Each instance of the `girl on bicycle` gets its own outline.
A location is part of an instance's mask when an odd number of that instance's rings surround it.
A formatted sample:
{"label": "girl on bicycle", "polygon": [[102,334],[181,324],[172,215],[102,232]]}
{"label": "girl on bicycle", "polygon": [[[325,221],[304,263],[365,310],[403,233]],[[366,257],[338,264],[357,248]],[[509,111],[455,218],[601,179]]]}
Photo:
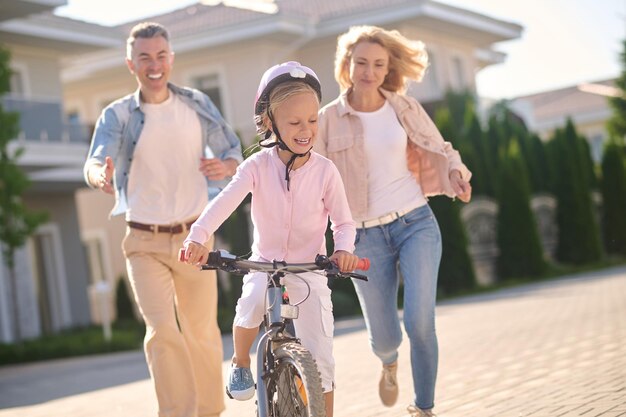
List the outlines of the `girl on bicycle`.
{"label": "girl on bicycle", "polygon": [[[318,253],[325,253],[325,231],[330,217],[335,251],[330,258],[336,263],[342,272],[354,271],[359,260],[353,253],[356,230],[339,173],[331,161],[312,151],[317,135],[317,124],[321,90],[318,78],[312,70],[293,61],[270,67],[262,77],[255,102],[255,120],[263,149],[243,162],[226,188],[209,203],[192,227],[184,245],[184,258],[187,263],[198,264],[207,262],[208,250],[203,244],[231,214],[248,194],[252,193],[251,213],[254,229],[251,260],[265,261],[282,260],[288,263],[310,263]],[[327,416],[333,417],[334,362],[332,354],[333,318],[330,290],[325,279],[314,273],[303,273],[297,277],[288,275],[283,279],[291,299],[298,300],[306,298],[310,286],[310,295],[299,307],[299,318],[294,321],[297,335],[316,361],[321,374]],[[238,400],[248,400],[255,394],[254,382],[250,368],[250,350],[263,318],[267,274],[257,272],[245,275],[241,296],[237,303],[233,329],[234,354],[227,389],[231,396]]]}

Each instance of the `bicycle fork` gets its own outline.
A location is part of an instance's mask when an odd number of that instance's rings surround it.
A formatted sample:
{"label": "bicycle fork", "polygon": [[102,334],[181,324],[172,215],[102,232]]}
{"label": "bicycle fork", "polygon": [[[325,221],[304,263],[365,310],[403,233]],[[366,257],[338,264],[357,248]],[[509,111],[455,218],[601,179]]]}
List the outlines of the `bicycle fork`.
{"label": "bicycle fork", "polygon": [[267,300],[269,307],[267,321],[268,330],[263,334],[258,343],[257,348],[257,405],[259,417],[266,417],[269,415],[268,410],[269,406],[266,383],[265,379],[272,376],[268,373],[273,369],[273,364],[269,362],[274,360],[270,357],[271,353],[270,339],[276,330],[274,326],[281,323],[281,316],[282,292],[279,284],[278,286],[268,286],[267,291]]}

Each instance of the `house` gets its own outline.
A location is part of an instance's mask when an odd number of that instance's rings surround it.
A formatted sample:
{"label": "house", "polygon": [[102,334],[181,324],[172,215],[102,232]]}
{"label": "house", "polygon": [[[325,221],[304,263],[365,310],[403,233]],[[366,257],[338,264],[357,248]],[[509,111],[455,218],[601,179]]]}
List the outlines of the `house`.
{"label": "house", "polygon": [[23,198],[30,209],[48,211],[48,222],[40,227],[25,247],[17,252],[18,299],[12,300],[8,275],[3,262],[0,268],[0,342],[9,342],[13,340],[15,320],[13,313],[13,302],[18,304],[22,337],[30,338],[67,328],[89,324],[92,319],[91,308],[87,293],[90,278],[89,267],[80,235],[75,194],[77,189],[83,187],[82,164],[89,145],[90,133],[86,128],[67,119],[60,74],[61,68],[61,56],[84,53],[97,49],[113,47],[119,43],[117,36],[112,36],[109,29],[56,17],[49,14],[54,8],[66,4],[63,0],[18,0],[0,3],[0,45],[9,50],[11,57],[10,66],[13,72],[10,92],[0,97],[3,109],[17,112],[20,116],[20,134],[10,145],[11,149],[24,148],[24,153],[17,163],[30,175],[32,186]]}
{"label": "house", "polygon": [[586,138],[589,143],[592,157],[595,162],[600,162],[604,145],[608,137],[606,123],[613,113],[607,98],[621,94],[615,83],[615,79],[609,79],[586,83],[514,98],[510,103],[510,108],[523,119],[529,129],[535,132],[544,140],[550,139],[556,129],[564,127],[568,118],[571,119],[578,133]]}
{"label": "house", "polygon": [[[337,36],[353,25],[370,24],[398,30],[408,37],[421,40],[427,45],[431,64],[422,83],[410,86],[409,92],[425,104],[439,102],[448,89],[475,91],[475,73],[484,67],[502,62],[506,56],[494,49],[495,43],[520,38],[522,26],[430,0],[267,0],[263,1],[226,0],[210,2],[205,1],[165,14],[144,19],[163,23],[170,31],[175,58],[171,82],[196,87],[207,93],[219,107],[225,118],[239,134],[246,147],[255,141],[255,130],[252,118],[253,103],[259,79],[266,68],[278,62],[295,60],[313,68],[321,80],[324,104],[335,98],[340,91],[334,79],[333,64]],[[124,65],[125,48],[122,43],[118,47],[73,57],[66,61],[62,72],[66,105],[81,122],[93,124],[106,104],[134,90],[137,84]],[[79,211],[94,213],[95,208],[111,207],[110,197],[90,190],[84,190],[79,193]],[[86,229],[121,240],[124,226],[107,224],[103,212],[98,217],[92,216]],[[135,21],[112,28],[124,40]],[[111,263],[120,269],[117,259]]]}
{"label": "house", "polygon": [[[207,93],[219,107],[225,118],[239,134],[245,146],[252,144],[255,137],[252,116],[253,103],[259,79],[266,68],[279,62],[295,60],[313,68],[320,78],[323,89],[323,104],[335,98],[339,91],[333,77],[333,63],[337,36],[353,25],[370,24],[398,30],[407,36],[425,42],[430,56],[430,66],[423,82],[409,86],[409,92],[425,104],[439,102],[447,89],[475,91],[475,73],[481,69],[504,61],[505,55],[494,48],[497,43],[519,38],[522,30],[520,25],[430,0],[231,0],[205,1],[145,20],[161,22],[170,30],[176,57],[171,81],[176,84],[196,87]],[[20,22],[32,22],[55,34],[62,30],[68,39],[48,56],[56,63],[54,75],[61,71],[61,86],[55,81],[58,103],[63,112],[59,120],[72,123],[71,127],[93,126],[102,109],[110,102],[136,89],[136,83],[124,64],[125,40],[134,22],[112,27],[102,27],[46,14],[21,18],[15,17]],[[73,282],[65,285],[67,297],[73,304],[68,315],[80,312],[80,321],[65,320],[65,325],[100,320],[93,297],[86,297],[101,282],[110,283],[125,272],[120,246],[125,226],[122,218],[107,219],[113,202],[110,196],[83,187],[79,172],[88,142],[83,134],[81,142],[72,142],[70,131],[55,141],[68,147],[63,156],[73,155],[64,167],[68,180],[54,180],[46,172],[36,177],[42,183],[47,178],[52,179],[43,185],[53,188],[59,183],[66,185],[62,193],[66,203],[65,220],[72,218],[76,233],[61,248],[65,257],[74,256],[89,259],[72,264],[67,258],[64,267],[77,269],[66,274]],[[40,1],[43,11],[65,3],[61,1]],[[76,206],[69,207],[69,195],[75,196]],[[44,44],[44,39],[30,39],[34,45]],[[0,319],[11,315],[0,309]],[[70,154],[70,145],[81,148]],[[84,246],[79,245],[78,226]],[[33,207],[42,207],[45,199]],[[39,3],[34,0],[17,3]],[[0,37],[5,32],[0,24]]]}

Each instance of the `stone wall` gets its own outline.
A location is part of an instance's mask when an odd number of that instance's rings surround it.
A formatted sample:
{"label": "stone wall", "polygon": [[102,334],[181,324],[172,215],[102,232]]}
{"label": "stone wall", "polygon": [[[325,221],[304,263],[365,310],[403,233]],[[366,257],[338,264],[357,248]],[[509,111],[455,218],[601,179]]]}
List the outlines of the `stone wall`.
{"label": "stone wall", "polygon": [[[469,246],[468,250],[473,262],[477,280],[479,285],[489,285],[496,281],[495,263],[499,252],[497,245],[497,219],[498,207],[495,200],[487,197],[480,196],[475,198],[468,204],[464,205],[461,211],[461,217],[464,223],[468,239]],[[539,194],[532,197],[531,202],[531,207],[534,214],[546,259],[553,259],[557,244],[558,232],[556,217],[557,202],[553,196],[545,194]]]}

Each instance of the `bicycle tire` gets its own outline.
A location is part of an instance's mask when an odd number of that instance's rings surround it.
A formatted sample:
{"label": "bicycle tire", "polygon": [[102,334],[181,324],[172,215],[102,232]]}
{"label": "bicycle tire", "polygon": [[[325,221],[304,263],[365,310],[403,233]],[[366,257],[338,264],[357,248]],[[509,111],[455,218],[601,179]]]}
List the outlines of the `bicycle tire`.
{"label": "bicycle tire", "polygon": [[325,417],[325,404],[320,375],[315,362],[310,352],[298,343],[289,342],[280,346],[274,351],[275,367],[272,377],[268,381],[267,390],[270,415],[274,417]]}

